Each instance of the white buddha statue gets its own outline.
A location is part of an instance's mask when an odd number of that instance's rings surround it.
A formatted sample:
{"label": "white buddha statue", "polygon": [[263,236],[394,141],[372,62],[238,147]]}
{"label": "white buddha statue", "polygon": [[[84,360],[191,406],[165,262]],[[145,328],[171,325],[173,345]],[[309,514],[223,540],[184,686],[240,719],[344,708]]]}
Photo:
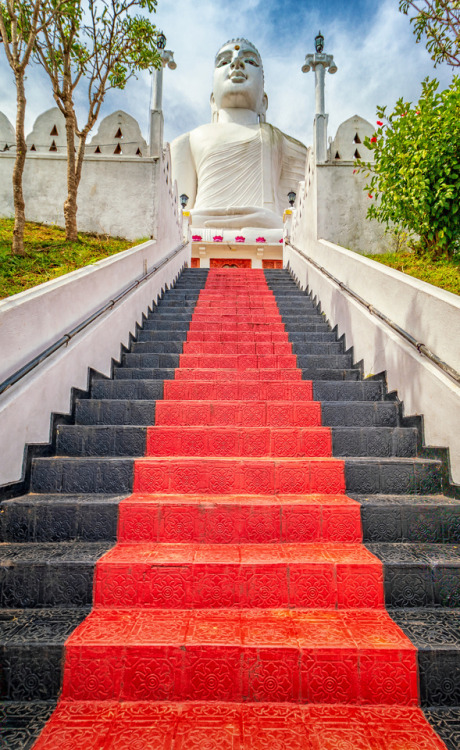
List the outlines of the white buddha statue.
{"label": "white buddha statue", "polygon": [[216,56],[211,100],[212,122],[176,138],[171,144],[172,176],[177,181],[179,194],[184,193],[189,196],[188,208],[191,212],[193,227],[223,229],[266,228],[281,229],[283,210],[287,207],[287,192],[297,189],[297,183],[304,179],[307,150],[303,144],[264,121],[269,99],[264,91],[264,78],[261,58],[253,44],[244,39],[234,39],[223,45]]}

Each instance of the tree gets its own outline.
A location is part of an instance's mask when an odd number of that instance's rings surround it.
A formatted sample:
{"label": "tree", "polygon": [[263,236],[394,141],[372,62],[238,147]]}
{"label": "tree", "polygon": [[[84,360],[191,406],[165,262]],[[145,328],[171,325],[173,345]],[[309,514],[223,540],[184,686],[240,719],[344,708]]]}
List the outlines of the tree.
{"label": "tree", "polygon": [[31,58],[37,36],[45,26],[64,11],[66,0],[5,0],[0,6],[0,37],[7,60],[14,74],[17,94],[16,135],[16,156],[13,171],[13,191],[15,218],[13,234],[12,253],[24,255],[25,206],[22,183],[27,148],[25,138],[24,124],[26,103],[25,86],[25,72]]}
{"label": "tree", "polygon": [[[67,149],[67,196],[64,206],[64,211],[67,240],[77,241],[77,193],[81,178],[87,135],[97,121],[106,93],[111,89],[123,89],[130,78],[136,75],[138,71],[161,66],[161,59],[156,47],[157,30],[148,18],[142,15],[131,15],[138,9],[154,12],[157,0],[69,0],[70,7],[66,16],[57,17],[49,24],[42,24],[42,29],[36,44],[36,56],[50,78],[56,103],[65,117]],[[75,110],[75,95],[77,88],[85,88],[88,105],[86,121],[79,126]],[[75,137],[78,137],[78,148],[75,152]]]}
{"label": "tree", "polygon": [[399,9],[408,16],[410,9],[417,14],[410,19],[414,24],[414,32],[418,43],[425,37],[427,48],[436,65],[441,62],[446,62],[453,67],[460,66],[460,0],[399,0]]}
{"label": "tree", "polygon": [[458,198],[460,191],[460,78],[455,76],[449,89],[438,92],[439,81],[426,79],[422,84],[422,95],[418,103],[414,105],[399,99],[393,112],[387,116],[385,107],[378,108],[378,128],[372,137],[365,139],[365,145],[373,151],[375,161],[366,164],[359,162],[358,171],[367,171],[371,178],[365,189],[372,201],[367,216],[402,230],[408,229],[419,238],[414,247],[418,253],[428,252],[435,257],[444,254],[451,256],[460,250],[460,206]]}

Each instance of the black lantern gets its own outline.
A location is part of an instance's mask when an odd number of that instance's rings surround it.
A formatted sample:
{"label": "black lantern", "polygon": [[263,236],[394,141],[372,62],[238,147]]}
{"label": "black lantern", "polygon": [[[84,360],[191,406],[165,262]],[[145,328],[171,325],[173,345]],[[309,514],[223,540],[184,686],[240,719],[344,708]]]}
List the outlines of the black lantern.
{"label": "black lantern", "polygon": [[290,206],[293,207],[295,202],[296,197],[296,193],[294,191],[290,191],[288,194],[288,198]]}
{"label": "black lantern", "polygon": [[157,48],[162,50],[165,49],[166,45],[166,37],[163,32],[160,32],[157,37]]}
{"label": "black lantern", "polygon": [[322,53],[324,48],[324,36],[321,34],[320,30],[318,34],[315,38],[315,48],[317,53]]}
{"label": "black lantern", "polygon": [[186,194],[182,194],[180,197],[180,202],[183,210],[186,206],[188,202],[189,198]]}

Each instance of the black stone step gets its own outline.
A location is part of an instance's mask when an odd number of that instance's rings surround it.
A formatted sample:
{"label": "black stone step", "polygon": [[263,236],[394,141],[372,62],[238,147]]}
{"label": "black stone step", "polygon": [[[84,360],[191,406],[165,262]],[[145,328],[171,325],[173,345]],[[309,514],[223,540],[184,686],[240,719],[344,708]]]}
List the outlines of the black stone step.
{"label": "black stone step", "polygon": [[75,425],[62,425],[57,428],[57,438],[56,451],[59,456],[141,456],[145,455],[146,437],[147,426],[105,425],[97,426]]}
{"label": "black stone step", "polygon": [[[134,458],[104,457],[91,458],[71,457],[52,457],[33,459],[31,489],[35,492],[58,493],[77,493],[84,492],[95,493],[130,492],[132,487]],[[364,457],[354,458],[344,458],[346,487],[348,493],[421,494],[425,493],[438,494],[441,490],[441,465],[439,461],[417,458],[399,458],[395,457],[381,458]]]}
{"label": "black stone step", "polygon": [[46,607],[84,607],[92,604],[94,566],[97,560],[109,549],[113,546],[112,542],[100,542],[18,543],[3,543],[0,547],[0,607],[10,609]]}
{"label": "black stone step", "polygon": [[303,342],[337,342],[337,337],[334,331],[318,332],[320,333],[305,331],[295,331],[288,333],[288,339],[291,343],[295,344]]}
{"label": "black stone step", "polygon": [[293,332],[330,332],[331,328],[325,319],[321,317],[313,318],[307,318],[302,316],[294,322],[290,322],[289,326],[283,318],[285,329],[289,334]]}
{"label": "black stone step", "polygon": [[76,413],[75,420],[76,424],[123,425],[152,425],[155,421],[155,401],[150,400],[130,399],[121,400],[111,399],[85,399],[76,401]]}
{"label": "black stone step", "polygon": [[[322,423],[324,426],[383,427],[395,427],[399,426],[399,416],[398,407],[395,402],[375,401],[368,401],[358,402],[349,400],[347,401],[331,401],[333,402],[322,401],[321,407],[322,413]],[[314,394],[316,398],[316,392],[314,389]]]}
{"label": "black stone step", "polygon": [[367,548],[383,562],[384,572],[385,600],[387,608],[436,607],[459,608],[460,614],[460,546],[451,544],[411,543],[372,543],[366,543]]}
{"label": "black stone step", "polygon": [[362,373],[360,369],[356,368],[350,368],[340,369],[307,367],[302,369],[302,377],[304,380],[323,381],[360,381]]}
{"label": "black stone step", "polygon": [[458,750],[460,747],[460,708],[458,705],[455,707],[424,708],[424,715],[445,744],[448,750]]}
{"label": "black stone step", "polygon": [[367,380],[357,382],[343,381],[333,382],[317,381],[313,381],[313,396],[314,400],[323,401],[339,401],[343,402],[350,401],[381,401],[384,394],[384,385],[382,381],[374,381]]}
{"label": "black stone step", "polygon": [[108,495],[98,494],[37,494],[31,493],[2,502],[0,517],[0,541],[14,543],[83,541],[94,542],[105,541],[114,543],[117,535],[118,505],[129,493]]}
{"label": "black stone step", "polygon": [[64,655],[64,645],[66,640],[73,631],[89,613],[90,607],[53,608],[45,607],[41,609],[9,608],[1,612],[0,631],[0,640],[2,655],[3,679],[0,683],[0,699],[17,702],[28,701],[50,701],[57,698],[61,685],[61,677]]}
{"label": "black stone step", "polygon": [[91,397],[95,399],[155,400],[163,398],[163,382],[160,380],[151,380],[147,379],[139,380],[128,379],[106,380],[95,380],[92,385],[91,392]]}
{"label": "black stone step", "polygon": [[187,338],[187,331],[185,328],[181,331],[168,331],[158,330],[142,329],[138,331],[136,338],[138,342],[147,341],[160,341],[164,342],[172,340],[176,342],[184,342]]}
{"label": "black stone step", "polygon": [[[302,358],[309,357],[312,355],[319,356],[333,356],[342,354],[344,350],[344,346],[342,341],[328,342],[308,342],[296,342],[292,343],[292,352]],[[351,363],[351,359],[347,361]],[[339,366],[343,367],[343,363]],[[303,358],[302,363],[305,361]]]}
{"label": "black stone step", "polygon": [[390,615],[418,649],[417,653],[419,677],[420,700],[423,707],[458,707],[460,703],[460,610],[415,608],[411,609],[392,609]]}
{"label": "black stone step", "polygon": [[168,341],[141,341],[133,342],[131,346],[130,353],[135,354],[149,353],[160,354],[166,353],[177,354],[181,354],[183,351],[183,341],[181,340],[176,341],[171,335]]}
{"label": "black stone step", "polygon": [[442,490],[441,482],[442,466],[440,461],[417,458],[383,458],[362,457],[358,458],[345,458],[345,476],[347,493],[368,494],[439,494]]}
{"label": "black stone step", "polygon": [[50,701],[32,701],[28,702],[18,701],[0,701],[0,720],[2,747],[6,750],[30,750],[56,706],[56,700]]}
{"label": "black stone step", "polygon": [[361,456],[384,457],[390,456],[403,457],[415,457],[417,450],[417,432],[416,428],[363,427],[332,427],[332,439],[333,455],[337,457]]}
{"label": "black stone step", "polygon": [[122,365],[133,368],[140,367],[163,368],[175,368],[179,367],[179,360],[180,354],[177,353],[173,354],[164,353],[156,354],[149,354],[125,353],[122,357]]}
{"label": "black stone step", "polygon": [[116,493],[131,493],[133,483],[134,458],[102,457],[92,458],[70,457],[52,457],[48,458],[35,458],[32,463],[31,490],[38,493],[99,493],[103,494]]}
{"label": "black stone step", "polygon": [[175,377],[175,369],[171,368],[130,368],[121,366],[119,367],[114,367],[113,374],[115,380],[173,380]]}
{"label": "black stone step", "polygon": [[300,369],[317,368],[329,368],[335,370],[352,369],[353,364],[351,354],[323,354],[310,354],[308,355],[297,355],[297,364]]}
{"label": "black stone step", "polygon": [[352,497],[361,503],[361,513],[364,542],[410,542],[460,544],[460,501],[443,495],[406,496],[402,495],[367,495],[351,494]]}

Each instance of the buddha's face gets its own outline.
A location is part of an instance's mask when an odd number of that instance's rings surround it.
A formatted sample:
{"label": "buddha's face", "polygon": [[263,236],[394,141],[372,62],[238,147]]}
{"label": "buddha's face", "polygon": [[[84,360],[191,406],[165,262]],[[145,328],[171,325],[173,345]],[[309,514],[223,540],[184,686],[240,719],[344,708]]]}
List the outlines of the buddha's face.
{"label": "buddha's face", "polygon": [[264,90],[264,84],[262,62],[257,52],[244,40],[235,40],[224,45],[217,54],[213,82],[213,96],[214,104],[217,109],[234,107],[249,109],[258,113],[266,110]]}

